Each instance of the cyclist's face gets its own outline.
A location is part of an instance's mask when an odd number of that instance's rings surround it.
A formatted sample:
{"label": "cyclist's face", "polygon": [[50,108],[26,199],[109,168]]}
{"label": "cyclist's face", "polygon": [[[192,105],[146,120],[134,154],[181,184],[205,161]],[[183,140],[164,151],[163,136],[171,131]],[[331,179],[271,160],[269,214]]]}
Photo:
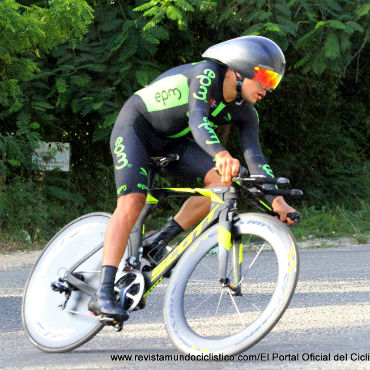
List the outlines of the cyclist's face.
{"label": "cyclist's face", "polygon": [[[254,104],[259,100],[266,95],[266,89],[258,81],[249,79],[248,78],[244,78],[242,86],[242,91],[241,91],[243,99],[250,102]],[[236,88],[236,79],[234,71],[229,68],[225,77],[223,88],[223,92],[225,100],[229,102],[233,101],[236,97],[237,93]],[[243,77],[239,74],[238,74],[241,79]]]}
{"label": "cyclist's face", "polygon": [[266,90],[258,81],[245,78],[243,82],[242,89],[242,97],[246,100],[254,104],[259,100],[261,100],[266,94]]}

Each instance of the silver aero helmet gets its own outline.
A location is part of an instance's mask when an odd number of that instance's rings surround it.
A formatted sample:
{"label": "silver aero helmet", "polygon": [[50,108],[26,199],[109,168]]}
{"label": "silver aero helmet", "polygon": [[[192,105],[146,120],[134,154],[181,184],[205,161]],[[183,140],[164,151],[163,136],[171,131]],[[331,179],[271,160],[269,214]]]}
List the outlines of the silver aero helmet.
{"label": "silver aero helmet", "polygon": [[284,73],[286,64],[284,54],[278,45],[273,41],[265,37],[259,36],[243,36],[219,43],[209,48],[201,55],[206,59],[214,60],[223,63],[234,71],[239,73],[244,77],[251,79],[255,76],[256,71],[263,69],[263,70],[272,71],[278,74],[279,78],[275,86],[271,90],[275,88],[280,81]]}

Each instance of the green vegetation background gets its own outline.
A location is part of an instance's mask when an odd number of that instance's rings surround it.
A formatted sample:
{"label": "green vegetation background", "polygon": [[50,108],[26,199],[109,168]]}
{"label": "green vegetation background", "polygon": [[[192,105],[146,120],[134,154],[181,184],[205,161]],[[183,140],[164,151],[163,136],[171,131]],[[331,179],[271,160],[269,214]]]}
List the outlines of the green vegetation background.
{"label": "green vegetation background", "polygon": [[[298,237],[319,236],[368,233],[369,222],[370,68],[370,5],[368,1],[324,0],[313,1],[299,0],[233,0],[217,1],[195,0],[108,1],[78,0],[29,1],[1,0],[0,9],[0,238],[8,242],[30,240],[34,243],[42,243],[67,222],[85,213],[96,211],[114,211],[115,191],[109,140],[109,136],[119,110],[127,98],[162,72],[176,65],[201,60],[201,53],[212,44],[241,35],[263,35],[273,39],[282,47],[287,59],[286,74],[276,93],[269,95],[257,107],[260,119],[260,135],[264,153],[276,175],[290,178],[293,186],[305,190],[305,199],[293,205],[304,212],[305,219],[295,232]],[[32,164],[31,157],[37,140],[71,143],[71,172],[40,171]],[[231,130],[228,144],[229,150],[241,159],[236,131]],[[169,201],[159,217],[160,223],[179,206],[179,202]]]}

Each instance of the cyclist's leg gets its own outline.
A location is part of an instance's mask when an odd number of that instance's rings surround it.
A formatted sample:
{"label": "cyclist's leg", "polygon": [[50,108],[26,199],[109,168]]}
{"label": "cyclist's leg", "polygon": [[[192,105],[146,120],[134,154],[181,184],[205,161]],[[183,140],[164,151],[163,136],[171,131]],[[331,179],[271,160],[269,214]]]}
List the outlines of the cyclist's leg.
{"label": "cyclist's leg", "polygon": [[146,194],[132,193],[120,197],[117,201],[117,206],[110,220],[105,233],[101,274],[101,281],[96,295],[89,301],[89,309],[96,314],[101,314],[121,320],[127,318],[122,308],[118,303],[114,294],[114,284],[118,266],[124,253],[127,242],[131,231],[136,222],[145,203]]}
{"label": "cyclist's leg", "polygon": [[[164,169],[172,175],[178,175],[179,177],[191,180],[202,179],[206,187],[217,187],[226,186],[221,182],[221,178],[214,169],[214,161],[194,140],[187,138],[172,143],[167,149],[167,153],[178,153],[180,157],[179,161],[171,163]],[[165,253],[165,248],[171,240],[185,230],[192,226],[203,218],[209,213],[211,203],[209,197],[199,196],[194,196],[187,199],[176,215],[170,219],[168,223],[155,233],[151,235],[144,240],[144,247],[147,246],[156,251],[156,255],[160,259]]]}
{"label": "cyclist's leg", "polygon": [[145,124],[144,119],[135,109],[135,103],[130,99],[123,108],[112,131],[111,140],[111,149],[113,157],[116,184],[118,197],[117,206],[107,227],[105,235],[103,252],[101,282],[96,295],[89,303],[89,309],[96,314],[101,314],[120,319],[124,317],[123,309],[118,304],[114,294],[114,285],[117,268],[123,255],[131,231],[136,222],[145,203],[147,188],[147,173],[150,158],[145,137],[139,137],[136,133],[136,126]]}
{"label": "cyclist's leg", "polygon": [[[209,213],[211,204],[210,198],[202,196],[193,196],[188,199],[184,203],[178,212],[174,217],[177,223],[182,226],[184,230],[192,226],[203,218]],[[212,187],[221,187],[226,185],[221,181],[221,177],[212,169],[208,171],[205,177],[205,188]]]}
{"label": "cyclist's leg", "polygon": [[125,250],[129,235],[139,216],[141,211],[145,204],[146,195],[142,193],[132,193],[119,197],[117,200],[117,206],[107,226],[104,242],[102,265],[109,265],[118,267]]}
{"label": "cyclist's leg", "polygon": [[119,115],[111,135],[110,146],[113,158],[114,170],[117,193],[117,206],[107,227],[104,243],[103,256],[103,265],[119,266],[129,235],[139,216],[141,211],[145,204],[147,189],[147,174],[150,164],[151,142],[157,141],[152,131],[148,129],[148,124],[142,115],[135,109],[136,103],[135,97],[130,99],[124,106]]}
{"label": "cyclist's leg", "polygon": [[[225,186],[217,172],[213,170],[214,166],[214,160],[193,140],[188,138],[176,145],[176,147],[172,151],[177,150],[180,155],[180,159],[178,163],[174,163],[168,166],[168,170],[173,174],[193,180],[199,178],[204,180],[205,187],[220,187]],[[211,203],[209,197],[199,196],[194,196],[185,201],[181,208],[173,219],[185,230],[192,226],[206,216],[209,212]]]}

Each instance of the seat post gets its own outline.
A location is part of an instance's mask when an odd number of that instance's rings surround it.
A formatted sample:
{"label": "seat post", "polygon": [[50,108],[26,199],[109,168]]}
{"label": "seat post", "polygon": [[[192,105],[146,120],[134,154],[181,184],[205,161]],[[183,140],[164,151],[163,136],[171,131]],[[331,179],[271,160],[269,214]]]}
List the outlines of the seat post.
{"label": "seat post", "polygon": [[[143,226],[147,217],[153,210],[158,205],[150,204],[146,203],[143,208],[139,217],[131,232],[130,237],[130,245],[131,249],[129,252],[131,260],[130,264],[135,268],[140,268],[140,260],[139,255],[143,253],[142,245],[143,235]],[[155,165],[151,164],[148,170],[147,183],[148,189],[148,193],[153,188],[155,177],[157,171]]]}
{"label": "seat post", "polygon": [[148,188],[151,189],[152,189],[154,184],[156,173],[157,172],[155,167],[152,164],[148,172]]}

